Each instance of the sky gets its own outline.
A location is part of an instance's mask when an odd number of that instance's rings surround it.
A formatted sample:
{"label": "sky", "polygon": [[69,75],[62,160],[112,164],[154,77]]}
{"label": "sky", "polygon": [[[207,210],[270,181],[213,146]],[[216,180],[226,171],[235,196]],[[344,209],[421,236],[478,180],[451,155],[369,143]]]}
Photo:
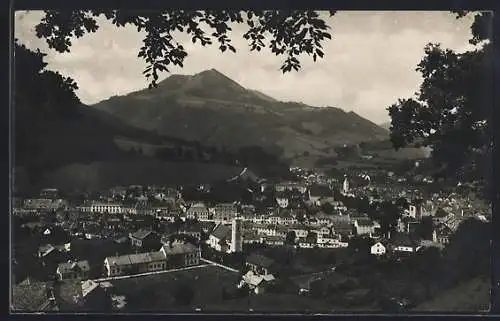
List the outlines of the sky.
{"label": "sky", "polygon": [[[175,67],[170,68],[171,74],[195,74],[213,67],[246,88],[258,90],[278,100],[300,102],[317,107],[331,106],[354,112],[378,124],[390,121],[386,108],[401,98],[409,98],[417,91],[422,80],[420,75],[415,69],[424,54],[424,47],[429,41],[460,52],[473,48],[468,42],[470,35],[471,16],[457,20],[453,14],[447,12],[405,11],[342,11],[330,18],[327,12],[322,13],[330,27],[332,38],[324,44],[325,57],[314,63],[308,55],[301,59],[302,67],[301,71],[283,74],[279,69],[284,59],[276,56],[268,50],[250,52],[248,43],[242,36],[245,30],[243,25],[232,25],[231,42],[238,51],[221,53],[216,46],[206,47],[192,43],[188,35],[176,34],[176,40],[182,44],[188,53],[183,68]],[[137,57],[144,35],[132,27],[116,28],[102,18],[98,32],[72,40],[71,52],[62,54],[48,48],[45,41],[36,37],[34,28],[44,14],[40,11],[19,12],[15,14],[14,36],[31,49],[37,48],[48,54],[45,59],[50,70],[55,70],[76,80],[79,86],[77,93],[83,103],[93,104],[115,95],[122,95],[145,88],[148,81],[141,75],[147,64]],[[170,73],[162,73],[159,80],[169,77]]]}

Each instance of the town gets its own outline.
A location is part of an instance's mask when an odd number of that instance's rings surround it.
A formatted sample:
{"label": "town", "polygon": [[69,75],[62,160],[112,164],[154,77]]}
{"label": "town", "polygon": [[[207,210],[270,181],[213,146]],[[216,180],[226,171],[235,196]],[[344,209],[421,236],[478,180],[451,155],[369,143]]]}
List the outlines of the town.
{"label": "town", "polygon": [[[406,264],[417,267],[416,260],[424,260],[423,265],[430,265],[429,257],[444,252],[457,231],[467,222],[488,223],[491,218],[491,207],[474,192],[474,186],[463,184],[445,189],[429,178],[406,175],[383,170],[352,169],[324,173],[292,166],[286,180],[251,179],[244,174],[224,182],[191,186],[127,186],[92,192],[65,192],[46,187],[37,195],[25,195],[13,198],[12,309],[27,311],[174,311],[257,311],[267,304],[279,311],[298,309],[302,311],[338,311],[354,309],[408,309],[435,296],[438,291],[423,285],[423,292],[411,284],[405,290],[391,283],[409,271]],[[155,282],[169,293],[168,299],[154,288]],[[268,294],[287,302],[277,304]],[[209,299],[200,297],[210,287]],[[380,284],[386,284],[389,289],[382,289]]]}

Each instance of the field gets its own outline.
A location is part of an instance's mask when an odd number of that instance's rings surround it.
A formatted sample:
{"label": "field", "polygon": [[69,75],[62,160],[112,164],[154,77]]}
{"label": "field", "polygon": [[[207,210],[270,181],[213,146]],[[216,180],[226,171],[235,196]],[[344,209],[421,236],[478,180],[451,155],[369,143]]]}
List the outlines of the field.
{"label": "field", "polygon": [[476,278],[453,288],[448,290],[438,295],[433,299],[423,303],[412,309],[417,312],[485,312],[489,310],[490,300],[490,294],[491,284],[489,279],[484,278]]}
{"label": "field", "polygon": [[215,266],[208,266],[187,270],[146,276],[112,281],[114,288],[114,292],[118,295],[125,295],[127,303],[124,312],[185,312],[192,311],[196,308],[203,308],[207,305],[213,304],[217,305],[223,303],[223,292],[235,289],[239,278],[237,273],[231,272]]}

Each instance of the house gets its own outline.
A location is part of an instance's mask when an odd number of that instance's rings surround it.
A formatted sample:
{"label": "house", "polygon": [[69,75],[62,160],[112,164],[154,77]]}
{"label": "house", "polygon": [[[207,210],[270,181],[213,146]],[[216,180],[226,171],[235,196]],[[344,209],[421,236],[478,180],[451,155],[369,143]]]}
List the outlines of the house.
{"label": "house", "polygon": [[37,253],[37,256],[40,258],[46,258],[54,254],[58,254],[56,253],[59,252],[53,245],[49,244],[47,244],[39,246]]}
{"label": "house", "polygon": [[310,233],[308,233],[307,237],[299,239],[297,243],[300,248],[312,248],[317,247],[318,243],[318,236],[316,233],[312,232]]}
{"label": "house", "polygon": [[285,237],[288,231],[286,227],[284,227],[277,225],[267,224],[269,225],[265,225],[257,226],[256,230],[258,235],[273,236],[278,236]]}
{"label": "house", "polygon": [[319,226],[325,225],[329,226],[332,222],[332,215],[329,215],[321,211],[317,213],[316,213],[312,219],[311,218],[311,223],[315,225],[321,225]]}
{"label": "house", "polygon": [[59,264],[56,271],[56,274],[59,280],[87,279],[88,279],[90,270],[89,262],[86,259],[81,261],[75,261],[77,262],[70,261],[63,263]]}
{"label": "house", "polygon": [[29,281],[12,286],[10,309],[16,312],[41,312],[58,311],[57,303],[56,302],[53,289],[48,283],[42,282],[33,282]]}
{"label": "house", "polygon": [[449,213],[440,207],[438,208],[437,208],[434,216],[433,217],[433,222],[436,224],[442,223],[443,222],[451,216],[453,215]]}
{"label": "house", "polygon": [[356,218],[354,221],[354,227],[357,235],[373,235],[375,231],[375,226],[374,222],[370,219],[366,217],[361,217],[363,218]]}
{"label": "house", "polygon": [[263,239],[262,243],[265,243],[266,245],[273,246],[283,246],[285,243],[286,237],[282,235],[278,235],[274,236],[265,236],[261,239]]}
{"label": "house", "polygon": [[195,203],[197,204],[193,204],[187,211],[186,214],[186,218],[191,219],[195,219],[203,221],[206,221],[212,218],[207,207],[202,203]]}
{"label": "house", "polygon": [[201,226],[196,224],[197,225],[189,224],[191,225],[186,225],[182,227],[178,230],[178,234],[187,235],[188,235],[198,240],[202,239],[201,238],[202,229]]}
{"label": "house", "polygon": [[303,184],[296,182],[286,182],[282,183],[279,183],[275,185],[275,191],[278,192],[291,191],[296,190],[300,192],[301,194],[305,194],[307,190],[307,187]]}
{"label": "house", "polygon": [[243,276],[241,281],[238,285],[238,288],[241,288],[245,283],[249,288],[251,290],[256,294],[260,294],[265,292],[269,287],[273,285],[275,278],[272,274],[267,274],[263,275],[257,274],[251,270]]}
{"label": "house", "polygon": [[351,236],[353,233],[354,227],[350,220],[347,216],[346,218],[348,219],[336,219],[332,220],[331,228],[333,234],[337,234],[342,236],[347,237]]}
{"label": "house", "polygon": [[142,229],[140,230],[139,230],[134,233],[130,233],[129,236],[131,243],[132,246],[138,248],[143,248],[148,249],[159,245],[160,239],[158,235],[154,232],[150,230],[146,230]]}
{"label": "house", "polygon": [[395,233],[391,238],[390,240],[392,244],[393,248],[393,251],[397,253],[414,253],[418,251],[421,247],[420,243],[413,239],[408,234],[404,233]]}
{"label": "house", "polygon": [[313,231],[319,235],[326,236],[328,236],[332,234],[330,228],[326,226],[323,226]]}
{"label": "house", "polygon": [[57,199],[59,196],[59,190],[55,188],[45,188],[40,191],[40,197],[44,199]]}
{"label": "house", "polygon": [[213,211],[214,211],[213,217],[214,221],[219,222],[231,222],[238,214],[238,210],[235,204],[231,203],[222,203],[216,205]]}
{"label": "house", "polygon": [[332,236],[327,234],[323,234],[317,233],[317,242],[318,246],[326,245],[331,244],[336,244],[340,241],[338,236]]}
{"label": "house", "polygon": [[275,267],[275,263],[272,259],[260,254],[252,253],[246,259],[246,260],[245,264],[247,268],[255,274],[262,275],[272,274],[271,273],[271,272]]}
{"label": "house", "polygon": [[451,236],[453,235],[453,230],[446,225],[444,224],[438,224],[435,228],[433,232],[433,241],[443,245],[445,245],[449,244]]}
{"label": "house", "polygon": [[217,225],[213,222],[209,221],[202,221],[199,223],[203,233],[204,233],[208,234],[213,231],[216,226]]}
{"label": "house", "polygon": [[222,224],[218,224],[208,237],[207,243],[210,247],[220,252],[225,252],[229,251],[230,247],[231,237],[231,227],[227,225]]}
{"label": "house", "polygon": [[159,251],[153,252],[133,254],[110,257],[106,257],[104,261],[104,265],[107,277],[111,277],[125,275],[144,273],[165,270],[167,267],[167,261],[165,255]]}
{"label": "house", "polygon": [[75,280],[66,280],[68,281],[63,281],[58,284],[58,289],[55,293],[55,298],[60,311],[70,312],[109,312],[111,308],[111,297],[107,291],[97,282],[90,280],[83,281],[83,282]]}
{"label": "house", "polygon": [[259,244],[264,242],[264,237],[257,235],[257,233],[255,231],[251,230],[252,231],[247,231],[243,232],[243,243],[246,244]]}
{"label": "house", "polygon": [[283,193],[278,193],[276,196],[276,201],[279,207],[282,208],[287,208],[289,205],[289,198]]}
{"label": "house", "polygon": [[122,205],[118,204],[110,203],[94,202],[90,207],[90,211],[93,213],[107,213],[120,214],[124,212],[124,208]]}
{"label": "house", "polygon": [[379,241],[370,247],[370,253],[373,255],[382,256],[380,255],[385,255],[387,251],[387,246],[383,244],[383,243]]}
{"label": "house", "polygon": [[189,243],[179,242],[171,242],[171,243],[163,245],[160,251],[166,259],[167,267],[170,268],[176,268],[192,266],[199,265],[201,256],[201,252],[200,248],[194,245]]}
{"label": "house", "polygon": [[307,237],[309,230],[305,225],[293,225],[288,228],[288,231],[292,231],[295,232],[296,238],[296,240]]}

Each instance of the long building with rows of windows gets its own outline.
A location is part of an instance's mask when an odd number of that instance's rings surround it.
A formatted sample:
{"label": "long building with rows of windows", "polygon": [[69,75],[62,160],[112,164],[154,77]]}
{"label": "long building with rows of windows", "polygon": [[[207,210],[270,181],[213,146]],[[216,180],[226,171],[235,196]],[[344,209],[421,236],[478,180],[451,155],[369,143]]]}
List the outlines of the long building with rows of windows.
{"label": "long building with rows of windows", "polygon": [[192,244],[186,243],[173,242],[162,246],[163,247],[158,251],[145,253],[141,253],[110,257],[106,257],[104,261],[107,276],[110,277],[136,274],[159,271],[190,266],[199,265],[201,254],[200,249]]}

